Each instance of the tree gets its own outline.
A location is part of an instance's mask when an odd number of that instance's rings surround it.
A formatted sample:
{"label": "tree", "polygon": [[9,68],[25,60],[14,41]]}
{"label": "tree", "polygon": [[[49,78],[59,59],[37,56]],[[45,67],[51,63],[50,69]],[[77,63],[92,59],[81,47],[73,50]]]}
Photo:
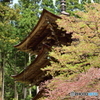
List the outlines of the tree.
{"label": "tree", "polygon": [[1,76],[0,78],[2,82],[0,82],[0,89],[2,85],[2,100],[3,100],[4,96],[4,68],[6,65],[6,61],[8,54],[9,53],[11,49],[10,50],[11,44],[12,44],[16,42],[16,39],[14,39],[15,37],[15,31],[14,33],[15,28],[12,26],[11,21],[20,18],[17,16],[18,10],[19,9],[14,10],[10,8],[8,4],[4,4],[0,3],[0,73],[3,75],[0,75]]}
{"label": "tree", "polygon": [[[51,5],[53,9],[53,6],[54,8],[53,3],[48,4],[50,3],[46,1],[45,0],[45,4],[44,1],[40,2],[39,0],[30,0],[32,1],[28,0],[27,1],[23,0],[19,0],[19,4],[16,4],[14,7],[14,9],[20,9],[20,12],[21,18],[15,21],[14,24],[17,34],[15,35],[19,36],[19,40],[21,40],[25,37],[26,37],[29,32],[31,32],[31,31],[36,24],[40,16],[40,14],[42,11],[41,9],[49,7],[50,11],[51,11],[51,7],[50,9]],[[17,72],[21,70],[22,70],[23,67],[26,67],[26,65],[29,65],[27,61],[29,60],[27,58],[26,61],[27,59],[26,64],[23,64],[22,62],[24,61],[23,58],[25,56],[21,55],[16,57],[18,58],[22,61],[19,61],[17,58],[17,60],[9,61],[13,66],[19,67],[19,66],[21,67],[20,70],[17,68]],[[27,90],[30,90],[26,88],[29,86],[25,85],[25,87],[22,83],[23,90],[24,88],[26,92],[25,92],[21,95],[25,94],[24,96],[24,99],[28,99],[30,98],[27,92]],[[11,58],[10,56],[10,59],[16,55],[15,51],[14,49],[12,56]],[[18,63],[21,62],[22,65],[18,64],[15,64],[17,61]],[[22,96],[21,98],[19,94],[19,97],[20,99],[23,98]],[[19,88],[19,85],[17,85],[17,88]],[[20,91],[17,92],[20,94]],[[54,9],[52,10],[53,12],[54,10]],[[32,93],[34,90],[33,88],[33,90]],[[45,5],[46,3],[46,7]],[[20,90],[22,90],[21,88]],[[9,98],[11,98],[10,96]],[[23,57],[20,57],[21,56]],[[34,60],[34,57],[33,58]]]}
{"label": "tree", "polygon": [[[20,9],[20,13],[22,17],[18,20],[17,20],[15,25],[18,30],[17,32],[19,35],[23,35],[20,37],[19,36],[20,40],[21,40],[27,36],[27,34],[29,34],[32,30],[36,24],[38,20],[43,9],[46,9],[56,14],[56,13],[60,10],[56,8],[58,7],[55,7],[52,0],[47,1],[49,0],[41,0],[43,1],[37,0],[26,0],[28,1],[23,0],[19,0],[19,4],[17,4],[13,7],[16,9],[16,8]],[[59,4],[58,0],[55,2]]]}
{"label": "tree", "polygon": [[[19,4],[17,4],[12,8],[11,9],[8,5],[2,6],[4,5],[0,5],[0,42],[0,56],[1,60],[0,61],[0,66],[1,64],[3,69],[4,67],[5,72],[4,76],[5,82],[4,80],[5,86],[4,85],[5,91],[5,99],[9,99],[9,100],[14,98],[14,81],[10,76],[14,74],[14,69],[16,69],[16,73],[18,73],[23,70],[26,65],[29,65],[27,64],[28,59],[28,55],[24,53],[17,51],[12,47],[25,37],[27,36],[27,35],[33,28],[36,24],[39,18],[43,8],[47,9],[48,10],[53,13],[58,14],[60,10],[60,1],[58,0],[54,0],[56,1],[55,3],[51,0],[30,0],[19,0]],[[88,1],[89,4],[92,0],[82,0],[77,1],[69,0],[69,1],[67,0],[67,10],[65,10],[71,14],[75,11],[78,10],[79,10],[83,11],[83,4],[87,1]],[[17,87],[17,91],[19,95],[19,98],[20,100],[23,99],[23,92],[22,94],[23,89],[27,87],[28,86],[20,83],[15,83],[16,87]],[[98,0],[94,0],[94,2],[99,2]],[[55,70],[52,74],[52,75],[54,74],[55,76]],[[81,72],[83,72],[83,69],[80,69]],[[34,90],[34,88],[32,92],[36,92]],[[63,68],[62,70],[61,74],[63,72]],[[62,82],[62,80],[58,82]],[[67,30],[66,27],[65,30]],[[17,55],[17,57],[14,56]],[[74,76],[74,74],[71,75]],[[28,96],[27,99],[29,99]],[[63,19],[64,21],[64,16]],[[79,3],[80,1],[80,5]],[[77,17],[79,17],[78,15]],[[62,27],[64,27],[63,25]],[[73,43],[74,45],[74,42]],[[34,57],[33,58],[34,60]],[[80,65],[81,67],[81,64]]]}
{"label": "tree", "polygon": [[[69,93],[74,91],[79,93],[80,92],[98,92],[98,94],[100,93],[100,89],[99,84],[100,86],[100,79],[99,81],[100,75],[100,61],[99,63],[100,55],[100,27],[99,29],[100,23],[100,4],[95,3],[91,4],[87,4],[83,7],[85,7],[85,11],[79,11],[75,13],[77,16],[78,17],[69,16],[65,17],[67,16],[61,15],[62,19],[57,21],[59,28],[62,28],[68,32],[74,33],[72,35],[72,41],[71,45],[66,47],[67,46],[62,45],[61,47],[56,47],[52,48],[52,52],[50,52],[49,56],[54,58],[57,59],[58,62],[51,61],[51,65],[46,67],[47,68],[41,69],[47,71],[47,73],[53,76],[53,79],[45,82],[42,86],[41,84],[41,89],[45,88],[44,98],[43,100],[69,100],[74,98],[75,99],[99,99],[99,97],[94,97],[96,96],[91,97],[87,96],[79,96],[71,97],[69,94]],[[41,100],[42,100],[42,98],[40,99]]]}
{"label": "tree", "polygon": [[45,9],[55,14],[59,14],[60,12],[60,1],[59,0],[55,0],[55,2],[52,0],[42,0],[41,5],[41,9]]}
{"label": "tree", "polygon": [[17,19],[15,26],[18,30],[19,31],[17,31],[19,35],[23,35],[20,37],[19,36],[20,40],[21,40],[27,36],[27,34],[29,34],[32,30],[33,28],[36,24],[39,18],[39,4],[38,6],[39,1],[37,0],[26,0],[28,1],[23,0],[19,0],[19,4],[17,4],[13,7],[16,9],[20,9],[20,13],[21,17],[18,21]]}
{"label": "tree", "polygon": [[85,10],[84,6],[86,3],[90,3],[88,4],[93,3],[100,3],[100,1],[98,0],[66,0],[66,12],[70,13],[70,15],[73,15],[75,11],[79,10],[84,11]]}

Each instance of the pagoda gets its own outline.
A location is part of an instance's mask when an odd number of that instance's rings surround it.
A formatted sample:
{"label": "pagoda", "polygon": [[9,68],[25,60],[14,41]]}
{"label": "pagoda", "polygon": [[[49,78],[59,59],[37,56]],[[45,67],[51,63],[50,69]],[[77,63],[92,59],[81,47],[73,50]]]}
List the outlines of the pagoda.
{"label": "pagoda", "polygon": [[[68,46],[70,45],[72,41],[71,39],[72,33],[69,33],[63,30],[64,29],[59,29],[57,24],[56,21],[57,19],[61,19],[61,17],[54,14],[44,9],[39,20],[37,24],[32,31],[22,42],[15,46],[15,47],[21,51],[28,53],[31,53],[33,55],[37,55],[37,56],[33,62],[28,66],[20,73],[16,75],[11,76],[17,81],[25,83],[34,85],[39,86],[41,82],[43,82],[49,79],[52,79],[52,76],[48,75],[46,75],[46,72],[41,70],[41,68],[43,68],[50,64],[50,60],[56,60],[53,58],[48,56],[48,53],[51,51],[52,47],[53,46],[58,47],[62,45],[62,44]],[[33,98],[33,100],[37,100],[41,95],[42,91],[39,91],[35,98]]]}

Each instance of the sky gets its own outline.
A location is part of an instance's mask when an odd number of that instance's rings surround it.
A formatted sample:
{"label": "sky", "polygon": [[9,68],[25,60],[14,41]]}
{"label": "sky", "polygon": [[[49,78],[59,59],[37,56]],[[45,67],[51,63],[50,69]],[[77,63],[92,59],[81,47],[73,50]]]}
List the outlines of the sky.
{"label": "sky", "polygon": [[18,3],[18,0],[13,0],[13,4],[16,3]]}

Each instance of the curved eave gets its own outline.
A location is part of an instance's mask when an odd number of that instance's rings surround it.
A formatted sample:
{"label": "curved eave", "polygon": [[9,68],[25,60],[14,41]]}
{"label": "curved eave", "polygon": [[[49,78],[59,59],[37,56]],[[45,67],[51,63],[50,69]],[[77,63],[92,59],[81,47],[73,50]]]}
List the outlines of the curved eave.
{"label": "curved eave", "polygon": [[12,75],[13,78],[17,81],[24,83],[29,83],[27,84],[31,83],[35,85],[39,84],[42,80],[43,82],[45,75],[44,77],[44,72],[40,69],[43,68],[48,64],[49,64],[49,60],[46,59],[45,50],[43,51],[45,52],[43,52],[39,55],[37,57],[30,65],[25,68],[27,69],[24,69],[21,73],[16,75]]}
{"label": "curved eave", "polygon": [[[52,13],[44,9],[41,15],[41,16],[36,26],[35,27],[29,35],[20,43],[18,45],[15,45],[14,47],[18,48],[19,50],[21,50],[21,51],[25,51],[25,52],[31,52],[30,48],[28,48],[30,41],[32,41],[32,39],[35,39],[35,37],[37,34],[43,34],[44,33],[43,30],[45,30],[46,27],[47,27],[48,23],[46,19],[47,17],[49,17],[49,19],[53,20],[55,24],[55,20],[57,20],[57,19],[61,19],[61,17],[53,14]],[[39,31],[39,32],[38,31]],[[38,33],[37,32],[38,32]],[[38,40],[37,41],[38,41]],[[33,42],[34,42],[34,41]]]}

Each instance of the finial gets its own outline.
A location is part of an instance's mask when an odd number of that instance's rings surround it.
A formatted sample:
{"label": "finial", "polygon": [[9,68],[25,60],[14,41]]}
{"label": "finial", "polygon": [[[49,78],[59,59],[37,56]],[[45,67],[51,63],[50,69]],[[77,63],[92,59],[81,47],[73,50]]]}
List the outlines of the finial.
{"label": "finial", "polygon": [[61,0],[61,4],[60,2],[61,6],[61,14],[68,15],[70,14],[66,12],[66,1],[65,0]]}

